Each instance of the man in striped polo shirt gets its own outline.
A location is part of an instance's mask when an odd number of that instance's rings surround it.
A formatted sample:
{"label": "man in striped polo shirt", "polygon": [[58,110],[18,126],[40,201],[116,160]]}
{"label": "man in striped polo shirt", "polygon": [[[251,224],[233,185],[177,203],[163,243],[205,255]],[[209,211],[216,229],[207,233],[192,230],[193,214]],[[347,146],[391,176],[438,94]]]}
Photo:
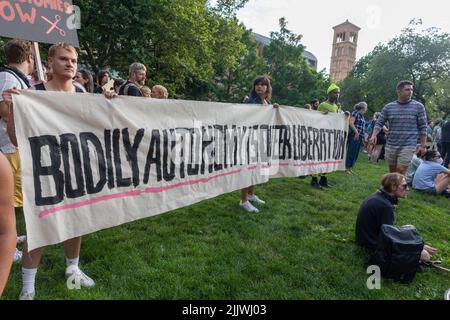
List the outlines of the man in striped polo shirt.
{"label": "man in striped polo shirt", "polygon": [[387,121],[389,130],[385,150],[385,158],[388,164],[391,173],[396,172],[405,175],[409,164],[416,150],[423,152],[425,151],[427,135],[426,129],[427,127],[427,118],[424,106],[419,102],[411,99],[413,94],[413,83],[409,81],[400,81],[397,86],[397,92],[398,100],[387,104],[383,109],[377,122],[370,142],[376,145],[377,135]]}

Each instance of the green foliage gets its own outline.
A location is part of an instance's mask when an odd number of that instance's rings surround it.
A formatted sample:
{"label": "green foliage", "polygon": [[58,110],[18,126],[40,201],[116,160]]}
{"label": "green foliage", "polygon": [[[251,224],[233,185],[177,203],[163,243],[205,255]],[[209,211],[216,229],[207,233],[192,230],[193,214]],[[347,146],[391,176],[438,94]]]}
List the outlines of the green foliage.
{"label": "green foliage", "polygon": [[450,69],[450,35],[442,32],[435,28],[431,28],[423,30],[418,30],[421,25],[421,20],[412,20],[409,26],[403,30],[401,34],[397,36],[386,44],[379,45],[368,55],[360,60],[347,78],[342,82],[342,98],[345,104],[352,105],[359,101],[367,101],[369,105],[369,110],[373,112],[381,110],[386,103],[396,99],[395,86],[401,80],[410,80],[414,82],[415,89],[413,98],[423,103],[427,109],[429,116],[437,115],[439,106],[438,101],[442,101],[442,97],[436,97],[438,85],[435,85],[448,77]]}
{"label": "green foliage", "polygon": [[267,72],[272,79],[273,93],[273,100],[280,104],[294,106],[302,106],[313,98],[321,98],[325,95],[327,82],[323,73],[316,72],[308,67],[303,57],[304,46],[300,43],[302,36],[298,35],[287,29],[287,21],[283,18],[279,19],[280,30],[277,32],[271,32],[271,44],[264,48],[264,56],[267,66]]}
{"label": "green foliage", "polygon": [[[147,85],[162,84],[169,88],[170,96],[174,98],[231,102],[241,102],[243,97],[249,94],[254,79],[259,75],[268,74],[272,78],[274,90],[273,101],[282,104],[294,106],[302,106],[313,98],[324,98],[328,80],[323,72],[318,73],[307,66],[303,58],[304,47],[301,43],[301,37],[287,29],[287,23],[284,18],[280,19],[280,30],[272,33],[272,43],[264,49],[262,57],[258,55],[258,46],[251,32],[236,18],[235,13],[246,4],[249,0],[218,0],[213,7],[208,0],[134,0],[126,1],[98,0],[74,1],[81,9],[81,28],[78,32],[80,47],[79,63],[95,73],[103,69],[110,69],[119,73],[122,78],[128,78],[128,66],[134,62],[143,62],[147,67]],[[44,60],[48,45],[41,45],[41,52]]]}
{"label": "green foliage", "polygon": [[212,9],[215,11],[223,15],[228,17],[233,16],[235,15],[236,11],[244,7],[248,0],[218,0],[216,6]]}
{"label": "green foliage", "polygon": [[213,100],[233,102],[241,102],[242,98],[250,92],[252,83],[257,76],[264,73],[265,69],[262,58],[257,55],[257,44],[250,30],[245,30],[242,25],[238,25],[233,21],[234,28],[230,28],[227,33],[223,32],[219,38],[226,38],[228,34],[229,39],[234,38],[234,55],[232,55],[233,51],[233,47],[225,48],[229,46],[229,41],[218,43],[215,68],[215,74],[209,87],[211,95],[209,98]]}

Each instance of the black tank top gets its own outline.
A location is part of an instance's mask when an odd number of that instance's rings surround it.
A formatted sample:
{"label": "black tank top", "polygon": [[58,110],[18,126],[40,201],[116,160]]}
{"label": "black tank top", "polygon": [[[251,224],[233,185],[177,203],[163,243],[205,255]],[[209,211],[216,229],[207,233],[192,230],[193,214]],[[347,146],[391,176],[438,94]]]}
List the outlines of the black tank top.
{"label": "black tank top", "polygon": [[[46,91],[46,89],[43,83],[39,83],[41,84],[37,84],[34,86],[35,90],[44,91]],[[75,88],[75,92],[78,93],[84,93],[81,89],[75,86],[74,86]]]}

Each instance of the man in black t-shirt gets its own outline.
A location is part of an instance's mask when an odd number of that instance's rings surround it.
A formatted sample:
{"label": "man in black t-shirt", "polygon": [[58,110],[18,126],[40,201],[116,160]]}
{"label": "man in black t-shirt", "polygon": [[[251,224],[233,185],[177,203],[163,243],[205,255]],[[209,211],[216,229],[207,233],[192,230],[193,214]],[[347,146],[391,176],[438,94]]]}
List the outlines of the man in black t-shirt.
{"label": "man in black t-shirt", "polygon": [[119,95],[135,96],[142,97],[144,96],[140,88],[145,85],[146,75],[146,66],[141,63],[136,63],[131,64],[129,71],[129,80],[125,84],[120,87],[119,91]]}

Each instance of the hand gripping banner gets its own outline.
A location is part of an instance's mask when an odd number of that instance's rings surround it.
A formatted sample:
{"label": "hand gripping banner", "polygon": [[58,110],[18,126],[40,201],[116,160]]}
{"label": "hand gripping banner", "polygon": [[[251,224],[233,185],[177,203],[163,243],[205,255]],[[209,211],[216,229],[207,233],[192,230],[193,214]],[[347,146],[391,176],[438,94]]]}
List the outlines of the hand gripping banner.
{"label": "hand gripping banner", "polygon": [[14,117],[21,161],[25,219],[30,250],[179,208],[246,187],[263,183],[274,177],[294,177],[319,173],[327,173],[345,169],[346,145],[349,119],[343,114],[324,114],[314,111],[289,107],[274,108],[270,106],[119,97],[109,100],[100,95],[25,91],[14,97]]}

